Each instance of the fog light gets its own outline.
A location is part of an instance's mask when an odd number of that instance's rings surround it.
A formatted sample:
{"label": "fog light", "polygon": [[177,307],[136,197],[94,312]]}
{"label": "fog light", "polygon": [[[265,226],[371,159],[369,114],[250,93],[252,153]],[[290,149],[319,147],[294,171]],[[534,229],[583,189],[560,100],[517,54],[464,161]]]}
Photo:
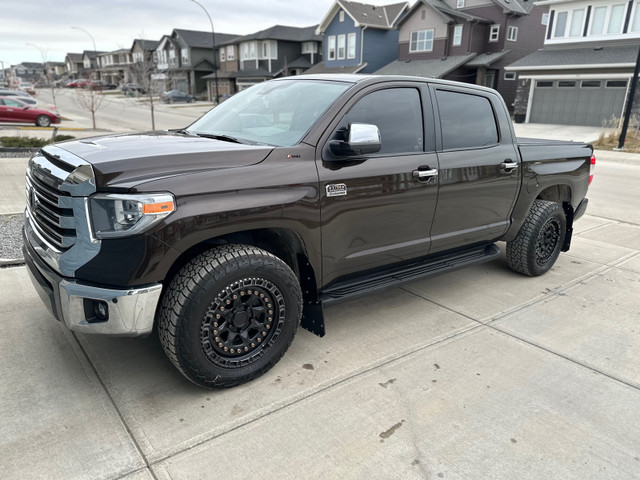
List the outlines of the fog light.
{"label": "fog light", "polygon": [[94,301],[93,308],[95,317],[99,321],[104,321],[108,320],[108,304],[104,301]]}

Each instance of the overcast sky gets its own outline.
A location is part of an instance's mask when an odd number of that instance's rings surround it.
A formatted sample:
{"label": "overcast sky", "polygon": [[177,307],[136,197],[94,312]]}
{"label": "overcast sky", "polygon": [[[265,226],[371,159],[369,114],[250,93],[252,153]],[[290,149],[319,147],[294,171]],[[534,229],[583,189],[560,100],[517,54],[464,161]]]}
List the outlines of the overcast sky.
{"label": "overcast sky", "polygon": [[[88,31],[95,40],[97,51],[107,51],[130,47],[135,38],[158,40],[165,34],[170,34],[173,28],[210,31],[210,24],[202,9],[190,0],[2,0],[0,7],[0,59],[5,67],[25,61],[42,62],[41,52],[35,47],[26,43],[32,43],[44,50],[46,61],[63,61],[67,52],[80,53],[85,50],[93,50],[91,39],[85,32],[70,27],[80,27]],[[264,29],[276,24],[295,26],[310,26],[320,22],[332,4],[334,0],[200,0],[211,16],[214,23],[215,31],[220,33],[247,34]],[[367,0],[360,3],[380,5],[398,2],[402,0]]]}

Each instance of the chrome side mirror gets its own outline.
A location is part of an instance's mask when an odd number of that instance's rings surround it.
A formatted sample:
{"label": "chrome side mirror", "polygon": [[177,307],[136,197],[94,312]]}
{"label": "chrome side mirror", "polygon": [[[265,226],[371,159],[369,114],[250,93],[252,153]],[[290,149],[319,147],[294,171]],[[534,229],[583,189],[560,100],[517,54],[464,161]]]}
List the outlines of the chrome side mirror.
{"label": "chrome side mirror", "polygon": [[335,140],[330,142],[330,148],[332,153],[339,157],[345,157],[360,156],[378,152],[381,148],[381,137],[380,132],[377,126],[372,124],[353,123],[349,126],[348,135],[348,141]]}

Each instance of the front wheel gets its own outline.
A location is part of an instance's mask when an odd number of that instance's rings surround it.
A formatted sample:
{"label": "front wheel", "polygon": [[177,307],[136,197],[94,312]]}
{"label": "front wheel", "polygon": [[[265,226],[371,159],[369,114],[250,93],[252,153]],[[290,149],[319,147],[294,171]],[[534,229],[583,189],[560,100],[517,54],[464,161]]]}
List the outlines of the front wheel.
{"label": "front wheel", "polygon": [[559,256],[564,240],[566,232],[566,219],[563,209],[558,203],[541,200],[535,200],[529,213],[515,239],[507,243],[506,256],[508,264],[512,270],[531,276],[539,276],[550,270]]}
{"label": "front wheel", "polygon": [[167,355],[183,375],[193,382],[206,388],[225,388],[245,383],[262,375],[280,360],[291,344],[302,315],[302,296],[298,280],[293,272],[282,260],[258,248],[241,245],[226,245],[204,252],[187,263],[170,282],[163,296],[158,315],[158,330],[161,343]]}
{"label": "front wheel", "polygon": [[36,126],[43,127],[47,127],[51,125],[51,118],[46,115],[39,115],[36,119]]}

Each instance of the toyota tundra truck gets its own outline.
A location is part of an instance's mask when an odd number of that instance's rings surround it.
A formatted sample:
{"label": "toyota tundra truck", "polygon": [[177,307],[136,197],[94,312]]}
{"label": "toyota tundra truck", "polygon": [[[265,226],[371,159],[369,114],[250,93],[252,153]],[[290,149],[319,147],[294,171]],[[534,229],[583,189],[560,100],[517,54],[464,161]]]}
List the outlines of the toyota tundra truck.
{"label": "toyota tundra truck", "polygon": [[570,246],[574,222],[585,212],[595,161],[590,144],[516,139],[507,109],[498,92],[479,86],[418,77],[338,75],[313,75],[267,81],[238,93],[184,129],[133,134],[115,134],[46,146],[30,159],[26,176],[27,207],[25,211],[24,256],[33,284],[54,317],[71,330],[87,334],[133,336],[157,333],[167,356],[186,378],[206,388],[230,387],[252,380],[272,368],[287,351],[299,326],[324,336],[323,305],[409,281],[496,259],[501,254],[496,242],[506,242],[506,261],[512,270],[531,277],[546,273]]}

